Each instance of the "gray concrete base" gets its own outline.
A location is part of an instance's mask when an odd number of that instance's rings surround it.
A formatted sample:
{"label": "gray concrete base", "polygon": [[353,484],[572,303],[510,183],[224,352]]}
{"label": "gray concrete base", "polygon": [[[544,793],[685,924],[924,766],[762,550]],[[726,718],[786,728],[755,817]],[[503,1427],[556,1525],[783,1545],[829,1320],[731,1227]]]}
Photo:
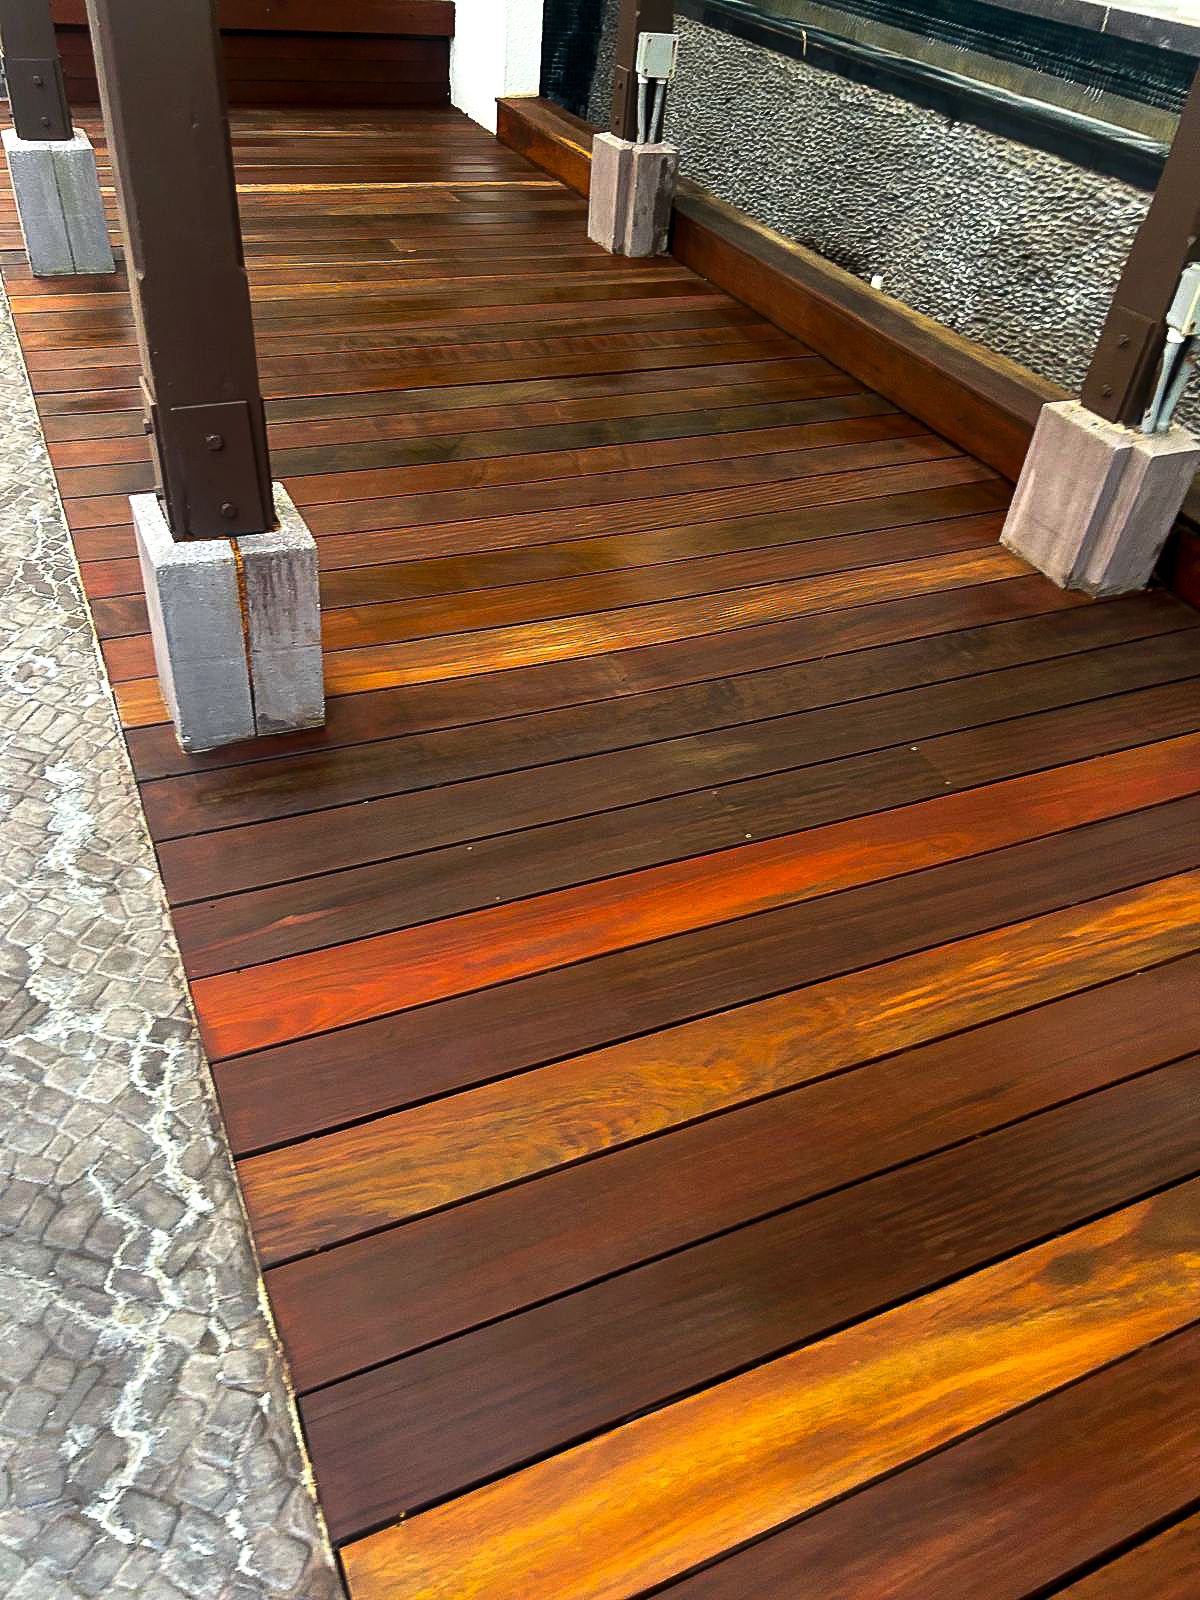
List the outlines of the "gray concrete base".
{"label": "gray concrete base", "polygon": [[317,726],[325,720],[316,542],[281,485],[273,485],[279,527],[273,531],[230,539],[175,541],[156,495],[133,495],[131,504],[159,681],[182,749],[200,751],[259,736]]}
{"label": "gray concrete base", "polygon": [[1146,585],[1200,463],[1200,440],[1178,425],[1164,433],[1149,435],[1102,419],[1075,401],[1051,403],[1042,409],[1002,535],[1002,543],[1063,587],[1105,596],[1141,589]]}
{"label": "gray concrete base", "polygon": [[325,718],[317,547],[314,538],[281,484],[272,485],[279,527],[275,532],[239,537],[248,628],[249,660],[256,726],[259,735],[320,726]]}
{"label": "gray concrete base", "polygon": [[175,542],[157,495],[143,493],[130,498],[158,677],[181,746],[187,751],[199,751],[253,737],[256,731],[242,620],[236,553],[230,538]]}
{"label": "gray concrete base", "polygon": [[78,130],[70,141],[29,141],[18,138],[12,127],[3,131],[3,142],[31,271],[38,277],[111,273],[115,270],[93,148],[87,136]]}
{"label": "gray concrete base", "polygon": [[607,133],[597,135],[593,143],[589,211],[589,237],[609,252],[631,257],[652,256],[666,251],[678,169],[678,150],[670,144],[636,145]]}

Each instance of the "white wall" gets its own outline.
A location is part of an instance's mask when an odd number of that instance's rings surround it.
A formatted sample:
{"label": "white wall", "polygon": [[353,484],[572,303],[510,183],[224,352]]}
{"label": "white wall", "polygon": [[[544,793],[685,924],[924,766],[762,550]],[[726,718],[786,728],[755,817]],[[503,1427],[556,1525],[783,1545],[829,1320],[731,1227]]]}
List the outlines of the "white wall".
{"label": "white wall", "polygon": [[503,96],[538,95],[540,84],[543,0],[457,0],[455,27],[450,63],[451,103],[493,133],[496,127],[496,99]]}

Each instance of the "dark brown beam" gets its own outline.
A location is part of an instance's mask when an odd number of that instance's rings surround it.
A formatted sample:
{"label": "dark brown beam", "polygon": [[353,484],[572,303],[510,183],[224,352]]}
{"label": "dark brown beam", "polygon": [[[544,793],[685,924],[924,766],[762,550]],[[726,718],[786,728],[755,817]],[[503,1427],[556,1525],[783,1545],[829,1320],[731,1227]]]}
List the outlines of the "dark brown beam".
{"label": "dark brown beam", "polygon": [[611,131],[618,139],[633,141],[637,139],[638,119],[638,81],[636,67],[637,40],[642,32],[672,32],[674,25],[673,0],[621,0],[614,71]]}
{"label": "dark brown beam", "polygon": [[175,538],[260,533],[273,524],[270,465],[238,211],[214,0],[171,0],[171,4],[146,4],[144,0],[87,0],[102,100],[119,199],[148,416],[166,514]]}
{"label": "dark brown beam", "polygon": [[1184,107],[1168,158],[1149,209],[1133,242],[1082,391],[1084,406],[1110,421],[1137,427],[1150,403],[1166,331],[1165,318],[1184,268],[1200,257],[1200,72]]}
{"label": "dark brown beam", "polygon": [[0,0],[0,42],[14,127],[19,138],[29,141],[64,141],[72,139],[73,127],[54,31],[49,0]]}

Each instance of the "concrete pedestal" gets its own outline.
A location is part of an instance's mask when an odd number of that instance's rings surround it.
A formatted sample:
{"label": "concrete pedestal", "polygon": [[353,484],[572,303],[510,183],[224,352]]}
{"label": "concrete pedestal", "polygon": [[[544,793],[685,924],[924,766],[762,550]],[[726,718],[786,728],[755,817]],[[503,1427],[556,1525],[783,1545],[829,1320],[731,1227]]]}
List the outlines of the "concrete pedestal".
{"label": "concrete pedestal", "polygon": [[666,252],[678,167],[678,150],[668,143],[636,145],[607,133],[596,135],[593,144],[589,212],[589,237],[609,252],[630,257],[646,257]]}
{"label": "concrete pedestal", "polygon": [[70,141],[31,141],[20,139],[11,127],[3,131],[3,143],[31,269],[37,277],[111,273],[115,270],[92,146],[86,135],[77,131]]}
{"label": "concrete pedestal", "polygon": [[157,496],[143,493],[130,499],[159,681],[182,748],[196,752],[259,736],[318,726],[325,720],[316,543],[281,485],[273,485],[279,527],[264,534],[175,542]]}
{"label": "concrete pedestal", "polygon": [[272,485],[279,527],[274,532],[239,537],[236,542],[241,556],[246,613],[249,669],[257,733],[262,735],[322,725],[325,715],[320,624],[318,555],[315,540],[281,485]]}
{"label": "concrete pedestal", "polygon": [[1200,442],[1182,426],[1152,436],[1102,419],[1075,401],[1052,403],[1042,409],[1002,535],[1002,543],[1043,572],[1062,588],[1109,596],[1145,587],[1200,463]]}

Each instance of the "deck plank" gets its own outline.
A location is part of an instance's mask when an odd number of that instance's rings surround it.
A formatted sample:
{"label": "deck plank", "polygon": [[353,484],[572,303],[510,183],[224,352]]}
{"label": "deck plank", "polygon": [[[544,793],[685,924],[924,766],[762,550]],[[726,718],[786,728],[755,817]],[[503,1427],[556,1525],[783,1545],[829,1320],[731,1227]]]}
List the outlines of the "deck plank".
{"label": "deck plank", "polygon": [[[816,1595],[853,1595],[856,1600],[1025,1600],[1068,1571],[1085,1566],[1189,1503],[1200,1458],[1186,1388],[1197,1383],[1200,1335],[1193,1330],[1165,1340],[1004,1422],[665,1591],[675,1600],[739,1600],[750,1594],[800,1600]],[[1192,1517],[1060,1593],[1071,1600],[1184,1600],[1193,1593],[1200,1557],[1200,1519]]]}
{"label": "deck plank", "polygon": [[346,1547],[342,1554],[356,1600],[447,1600],[481,1594],[609,1600],[650,1587],[923,1455],[1183,1328],[1194,1318],[1194,1275],[1200,1264],[1200,1186],[1193,1182],[1083,1227],[650,1415]]}
{"label": "deck plank", "polygon": [[[355,1600],[600,1600],[642,1593],[943,1595],[949,1600],[1184,1593],[1194,1539],[1194,1333],[1200,996],[1200,616],[1163,591],[1097,604],[1044,583],[996,543],[1010,487],[983,466],[673,260],[621,261],[587,243],[583,203],[453,112],[238,110],[234,153],[274,467],[319,538],[329,714],[326,727],[189,757],[176,745],[154,674],[127,497],[153,485],[124,278],[33,279],[0,173],[0,259],[166,888],[325,1505]],[[101,128],[86,117],[106,188],[112,179]]]}
{"label": "deck plank", "polygon": [[[390,1522],[664,1405],[1030,1246],[1130,1200],[1194,1174],[1200,1163],[1200,1056],[826,1198],[785,1212],[428,1350],[322,1387],[302,1401],[301,1415],[335,1536]],[[805,1136],[834,1141],[858,1136],[863,1107],[852,1101],[826,1120],[817,1116]],[[760,1151],[767,1162],[783,1159],[784,1139]],[[956,1088],[970,1092],[970,1058]],[[836,1083],[845,1095],[856,1075]]]}
{"label": "deck plank", "polygon": [[[267,1279],[298,1384],[307,1390],[483,1326],[582,1284],[594,1282],[855,1183],[1144,1072],[1184,1054],[1196,1035],[1200,957],[1189,956],[1122,977],[1118,961],[1077,976],[1108,976],[1104,986],[1031,1004],[1017,1015],[975,1021],[974,1031],[939,1038],[788,1094],[733,1112],[558,1173],[273,1269]],[[861,1118],[850,1143],[838,1118],[853,1104]],[[668,1157],[682,1180],[666,1186],[659,1175]],[[969,1072],[974,1093],[955,1093]],[[805,1136],[809,1128],[829,1130],[823,1140]]]}
{"label": "deck plank", "polygon": [[[574,1058],[398,1114],[247,1159],[240,1168],[244,1192],[262,1257],[267,1263],[339,1242],[691,1121],[849,1066],[846,1048],[863,1048],[861,1013],[851,1013],[849,1041],[837,1027],[819,1043],[817,1029],[832,996],[824,988],[787,989],[791,983],[852,974],[857,958],[881,963],[863,983],[900,983],[865,1023],[875,1048],[894,1049],[992,1014],[999,1003],[1029,1003],[1079,965],[1044,943],[1064,925],[1050,916],[1021,928],[995,923],[1013,904],[1042,915],[1087,893],[1080,861],[1073,882],[1049,845],[1041,843],[989,859],[988,867],[1029,877],[1021,897],[965,908],[959,902],[979,893],[980,876],[944,867],[950,914],[940,926],[934,888],[920,879],[855,893],[860,917],[874,930],[874,946],[859,937],[850,906],[836,906],[839,945],[807,953],[806,966],[782,967],[778,921],[806,925],[810,946],[830,907],[753,918],[654,949],[564,968],[563,976],[578,995],[579,1014],[560,1022],[527,1011],[556,976],[553,972],[485,994],[480,1026],[493,1028],[495,1062],[502,1048],[529,1050],[531,1034],[543,1060],[565,1053],[554,1033],[571,1037]],[[1121,872],[1141,878],[1194,857],[1198,806],[1188,805],[1173,819],[1174,829],[1146,861]],[[1154,938],[1159,908],[1170,918],[1197,892],[1195,880],[1186,874],[1128,909],[1151,913]],[[1067,921],[1073,940],[1106,940],[1108,907],[1102,899]],[[637,999],[621,1010],[610,965],[619,960],[636,975]],[[901,959],[950,927],[960,936],[954,945],[914,960]],[[907,890],[925,890],[930,926],[912,929]],[[1097,829],[1080,829],[1069,838],[1089,859],[1103,840]],[[660,1030],[589,1052],[596,1037],[629,1035],[638,1027]],[[426,1025],[447,1027],[450,1014],[424,1008]],[[1092,890],[1117,887],[1092,865]],[[759,1010],[748,1017],[738,1006],[763,996]],[[719,973],[733,963],[738,971],[721,988]],[[1167,951],[1178,951],[1173,928],[1166,935]],[[886,906],[894,915],[885,932],[881,910]],[[679,1000],[684,976],[694,980]],[[1119,926],[1127,906],[1117,901]]]}
{"label": "deck plank", "polygon": [[[1197,1572],[1200,1568],[1200,1515],[1186,1518],[1106,1565],[1092,1575],[1060,1591],[1065,1600],[1188,1600],[1194,1592]],[[1183,1449],[1192,1451],[1183,1458],[1195,1462],[1194,1433]]]}

